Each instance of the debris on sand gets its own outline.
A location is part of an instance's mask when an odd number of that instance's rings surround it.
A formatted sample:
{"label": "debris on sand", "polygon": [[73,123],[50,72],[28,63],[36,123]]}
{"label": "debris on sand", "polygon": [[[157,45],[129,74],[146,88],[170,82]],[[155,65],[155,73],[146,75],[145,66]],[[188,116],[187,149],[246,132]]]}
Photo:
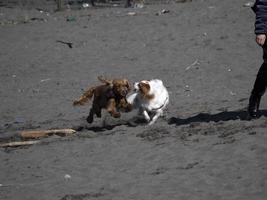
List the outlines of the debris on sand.
{"label": "debris on sand", "polygon": [[195,66],[200,64],[197,58],[192,64],[185,68],[186,71],[190,69]]}
{"label": "debris on sand", "polygon": [[191,1],[193,0],[177,0],[174,2],[179,3],[193,2]]}
{"label": "debris on sand", "polygon": [[34,21],[47,22],[47,20],[43,18],[35,17],[33,17],[29,20]]}
{"label": "debris on sand", "polygon": [[164,9],[160,12],[163,14],[168,13],[171,11]]}
{"label": "debris on sand", "polygon": [[69,48],[73,48],[73,45],[72,47],[73,43],[61,41],[62,40],[57,40],[56,42],[68,45]]}
{"label": "debris on sand", "polygon": [[49,78],[45,79],[40,80],[40,83],[46,82],[52,80]]}
{"label": "debris on sand", "polygon": [[44,13],[44,10],[40,8],[37,8],[35,9],[41,13]]}
{"label": "debris on sand", "polygon": [[248,2],[244,4],[243,7],[251,7],[255,4],[252,2]]}
{"label": "debris on sand", "polygon": [[49,12],[44,10],[40,8],[36,8],[36,10],[43,14],[44,13],[48,16],[50,16],[50,13]]}
{"label": "debris on sand", "polygon": [[235,92],[231,91],[230,90],[230,95],[233,96],[237,95],[236,94]]}
{"label": "debris on sand", "polygon": [[90,4],[88,3],[83,3],[82,6],[84,8],[89,8],[90,6]]}
{"label": "debris on sand", "polygon": [[70,180],[71,178],[72,177],[68,174],[65,174],[64,177],[65,180]]}
{"label": "debris on sand", "polygon": [[22,117],[15,117],[15,119],[14,123],[17,124],[25,123],[25,119]]}
{"label": "debris on sand", "polygon": [[249,132],[248,135],[256,135],[258,133],[255,131],[251,131],[253,132]]}
{"label": "debris on sand", "polygon": [[134,8],[140,8],[140,9],[144,8],[144,4],[142,3],[136,3],[135,5],[134,3]]}
{"label": "debris on sand", "polygon": [[18,135],[21,139],[21,141],[10,141],[6,143],[0,143],[0,148],[14,147],[27,146],[41,143],[41,140],[27,140],[30,139],[38,139],[44,137],[52,136],[53,135],[57,135],[62,137],[67,136],[73,135],[76,131],[72,129],[53,129],[51,130],[45,130],[27,131],[23,131],[19,133],[18,134]]}
{"label": "debris on sand", "polygon": [[199,164],[199,162],[193,162],[195,163],[190,163],[183,167],[177,167],[177,169],[181,169],[186,170],[194,168],[195,166]]}
{"label": "debris on sand", "polygon": [[24,131],[20,132],[19,136],[23,139],[34,139],[44,137],[55,135],[62,136],[67,136],[72,135],[77,132],[76,131],[72,129],[54,129],[50,130],[44,130],[28,131]]}
{"label": "debris on sand", "polygon": [[8,147],[12,147],[25,146],[36,144],[40,142],[41,141],[36,140],[38,141],[34,140],[36,141],[23,141],[11,142],[0,144],[0,147],[4,147],[4,148]]}
{"label": "debris on sand", "polygon": [[170,10],[163,9],[155,14],[158,16],[164,14],[170,13]]}
{"label": "debris on sand", "polygon": [[76,18],[73,16],[67,16],[66,21],[68,22],[72,22],[76,21]]}
{"label": "debris on sand", "polygon": [[97,198],[102,196],[106,195],[104,194],[100,191],[101,192],[93,193],[77,194],[70,194],[66,195],[62,198],[59,200],[84,200],[95,199],[99,199]]}
{"label": "debris on sand", "polygon": [[214,9],[216,7],[214,6],[208,6],[208,9]]}
{"label": "debris on sand", "polygon": [[127,15],[130,16],[134,16],[138,13],[134,12],[128,12]]}

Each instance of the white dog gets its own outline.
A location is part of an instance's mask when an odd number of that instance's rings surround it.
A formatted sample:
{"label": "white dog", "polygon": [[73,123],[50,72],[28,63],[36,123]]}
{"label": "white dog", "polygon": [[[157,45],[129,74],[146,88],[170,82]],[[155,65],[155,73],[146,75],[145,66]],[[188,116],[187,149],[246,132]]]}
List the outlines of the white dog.
{"label": "white dog", "polygon": [[133,105],[134,108],[139,109],[139,113],[142,114],[147,121],[151,126],[163,113],[163,111],[169,102],[169,94],[162,81],[158,79],[153,79],[149,81],[144,80],[136,83],[135,82],[134,87],[135,93],[131,94],[127,99],[128,102]]}

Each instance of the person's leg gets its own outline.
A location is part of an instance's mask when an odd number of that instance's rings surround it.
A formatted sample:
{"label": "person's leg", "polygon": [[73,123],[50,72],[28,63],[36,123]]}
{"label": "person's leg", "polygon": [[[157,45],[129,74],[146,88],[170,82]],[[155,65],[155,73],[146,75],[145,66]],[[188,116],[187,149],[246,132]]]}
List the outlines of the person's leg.
{"label": "person's leg", "polygon": [[267,85],[267,49],[266,44],[263,48],[264,54],[263,56],[264,62],[261,66],[258,72],[251,95],[249,101],[248,109],[248,113],[250,118],[256,118],[260,103],[260,100],[263,94],[265,93]]}
{"label": "person's leg", "polygon": [[125,8],[127,8],[131,6],[131,0],[125,0]]}

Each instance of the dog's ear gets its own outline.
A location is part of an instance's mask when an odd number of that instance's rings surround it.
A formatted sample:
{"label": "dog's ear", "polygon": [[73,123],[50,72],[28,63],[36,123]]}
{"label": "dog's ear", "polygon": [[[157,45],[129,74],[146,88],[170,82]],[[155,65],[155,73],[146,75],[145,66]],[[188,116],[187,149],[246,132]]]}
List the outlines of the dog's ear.
{"label": "dog's ear", "polygon": [[124,79],[127,86],[129,92],[132,88],[131,85],[128,80]]}
{"label": "dog's ear", "polygon": [[147,94],[150,90],[150,85],[147,83],[143,82],[139,82],[138,85],[138,86],[142,93]]}
{"label": "dog's ear", "polygon": [[140,91],[143,97],[144,98],[150,100],[154,98],[154,95],[153,94],[149,94],[150,90],[150,86],[149,84],[144,82],[140,82],[138,85]]}
{"label": "dog's ear", "polygon": [[105,78],[102,76],[98,76],[98,80],[101,81],[101,82],[106,84],[107,85],[113,86],[113,82],[112,84],[113,81]]}

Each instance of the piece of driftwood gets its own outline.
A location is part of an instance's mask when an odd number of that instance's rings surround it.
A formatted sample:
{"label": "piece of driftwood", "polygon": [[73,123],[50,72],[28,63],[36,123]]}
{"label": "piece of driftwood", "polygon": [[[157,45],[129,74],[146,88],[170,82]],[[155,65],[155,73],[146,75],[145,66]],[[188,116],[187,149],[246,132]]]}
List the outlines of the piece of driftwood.
{"label": "piece of driftwood", "polygon": [[45,137],[53,135],[66,136],[73,135],[76,131],[72,129],[53,129],[51,130],[45,130],[23,131],[19,134],[22,139],[34,139],[38,138]]}
{"label": "piece of driftwood", "polygon": [[0,144],[0,147],[12,147],[23,146],[36,144],[40,142],[39,140],[34,140],[36,141],[25,141],[11,142]]}

